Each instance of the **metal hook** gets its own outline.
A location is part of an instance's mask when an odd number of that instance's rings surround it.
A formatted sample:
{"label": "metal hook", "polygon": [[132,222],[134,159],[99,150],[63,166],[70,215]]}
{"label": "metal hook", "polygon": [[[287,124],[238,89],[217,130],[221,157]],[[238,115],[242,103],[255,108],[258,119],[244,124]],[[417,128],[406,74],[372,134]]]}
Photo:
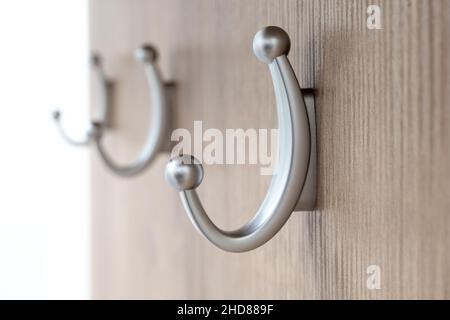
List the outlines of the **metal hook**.
{"label": "metal hook", "polygon": [[91,60],[91,65],[94,71],[94,74],[101,90],[105,91],[100,95],[102,100],[99,105],[100,107],[100,116],[98,120],[91,120],[89,128],[86,130],[85,137],[79,140],[72,138],[68,135],[66,131],[63,127],[61,119],[62,118],[62,114],[60,110],[55,110],[52,115],[55,122],[56,126],[62,137],[66,142],[74,146],[83,146],[87,145],[96,137],[101,135],[106,124],[108,116],[109,108],[108,97],[109,93],[108,91],[109,85],[103,72],[101,65],[101,58],[97,55],[93,54]]}
{"label": "metal hook", "polygon": [[200,184],[204,175],[202,165],[193,157],[189,155],[181,155],[170,160],[166,167],[166,178],[173,187],[180,191],[180,197],[191,221],[200,233],[215,245],[226,251],[242,252],[254,249],[262,245],[273,237],[279,231],[289,218],[293,211],[308,210],[314,210],[316,195],[316,150],[314,96],[310,91],[302,91],[292,68],[287,58],[290,47],[290,40],[286,32],[278,27],[270,26],[261,30],[254,36],[253,49],[257,58],[269,65],[276,96],[279,132],[278,143],[278,163],[266,197],[252,220],[242,227],[233,231],[226,231],[219,228],[212,222],[205,211],[195,190]]}
{"label": "metal hook", "polygon": [[111,107],[110,98],[110,83],[106,78],[102,69],[100,56],[94,55],[92,58],[92,66],[99,90],[99,112],[97,120],[91,120],[91,124],[84,139],[78,141],[72,138],[66,133],[61,124],[61,115],[60,111],[56,111],[52,114],[56,124],[62,136],[67,142],[73,145],[86,145],[93,141],[106,165],[115,173],[122,176],[130,176],[141,172],[149,166],[159,151],[163,151],[167,146],[165,142],[170,128],[169,123],[170,113],[166,94],[166,90],[172,86],[163,82],[156,64],[157,56],[157,51],[151,46],[145,45],[136,51],[136,58],[143,63],[145,72],[147,79],[151,97],[151,107],[152,109],[147,141],[136,161],[127,165],[120,165],[115,162],[105,149],[102,143],[105,129],[108,127],[108,120]]}
{"label": "metal hook", "polygon": [[83,146],[88,145],[92,138],[93,134],[94,131],[92,126],[86,131],[85,135],[86,136],[79,140],[70,137],[66,132],[63,127],[61,123],[61,118],[62,116],[60,111],[59,110],[55,110],[52,115],[58,130],[63,139],[69,144],[70,144],[74,146]]}
{"label": "metal hook", "polygon": [[[169,108],[167,100],[166,91],[168,84],[165,84],[156,65],[157,53],[153,47],[146,45],[136,51],[136,58],[143,63],[144,68],[148,83],[151,99],[151,107],[152,109],[148,134],[147,141],[137,159],[130,164],[124,165],[120,165],[115,162],[105,149],[101,142],[103,135],[99,135],[95,136],[94,141],[99,152],[106,165],[117,174],[123,176],[130,176],[139,173],[148,167],[158,153],[164,149],[169,127]],[[106,89],[103,93],[106,94]]]}

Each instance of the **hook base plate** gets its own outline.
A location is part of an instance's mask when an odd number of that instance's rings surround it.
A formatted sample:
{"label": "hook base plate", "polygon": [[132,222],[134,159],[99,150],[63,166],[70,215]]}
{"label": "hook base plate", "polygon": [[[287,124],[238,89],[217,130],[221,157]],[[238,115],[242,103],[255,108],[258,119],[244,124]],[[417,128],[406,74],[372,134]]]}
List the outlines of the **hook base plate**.
{"label": "hook base plate", "polygon": [[173,114],[174,110],[173,105],[175,101],[174,97],[175,91],[175,82],[171,81],[169,81],[164,83],[165,90],[167,101],[167,108],[169,108],[168,113],[168,123],[166,129],[166,134],[165,132],[166,137],[165,141],[167,141],[162,147],[160,151],[158,152],[163,153],[169,153],[171,152],[174,145],[174,142],[171,141],[171,135],[174,128],[174,119]]}
{"label": "hook base plate", "polygon": [[311,148],[310,157],[307,175],[301,194],[294,211],[310,211],[314,210],[316,205],[317,191],[317,155],[316,136],[317,138],[316,129],[316,124],[315,101],[314,96],[313,89],[301,89],[306,107],[308,116],[310,130],[311,140]]}

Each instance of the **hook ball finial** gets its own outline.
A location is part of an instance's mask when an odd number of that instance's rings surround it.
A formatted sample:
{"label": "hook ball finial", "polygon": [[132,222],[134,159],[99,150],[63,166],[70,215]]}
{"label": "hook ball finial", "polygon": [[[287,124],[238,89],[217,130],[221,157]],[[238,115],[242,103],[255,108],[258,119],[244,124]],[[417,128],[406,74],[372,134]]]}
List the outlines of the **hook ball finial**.
{"label": "hook ball finial", "polygon": [[264,28],[257,32],[254,38],[253,43],[253,49],[254,53],[258,59],[267,64],[269,64],[276,58],[282,55],[288,55],[290,48],[290,40],[288,35],[282,28],[274,26],[269,26]]}
{"label": "hook ball finial", "polygon": [[60,119],[61,115],[61,112],[58,110],[56,110],[52,112],[52,116],[55,121]]}
{"label": "hook ball finial", "polygon": [[158,56],[157,50],[152,46],[150,45],[143,45],[138,49],[136,50],[135,55],[136,59],[143,62],[155,62]]}
{"label": "hook ball finial", "polygon": [[197,159],[190,155],[180,155],[171,159],[166,166],[165,175],[167,181],[171,185],[176,189],[180,191],[188,190],[197,188],[202,181],[204,172],[201,164]]}
{"label": "hook ball finial", "polygon": [[100,55],[96,53],[92,53],[90,58],[90,62],[92,66],[97,67],[101,66],[101,60],[102,60]]}

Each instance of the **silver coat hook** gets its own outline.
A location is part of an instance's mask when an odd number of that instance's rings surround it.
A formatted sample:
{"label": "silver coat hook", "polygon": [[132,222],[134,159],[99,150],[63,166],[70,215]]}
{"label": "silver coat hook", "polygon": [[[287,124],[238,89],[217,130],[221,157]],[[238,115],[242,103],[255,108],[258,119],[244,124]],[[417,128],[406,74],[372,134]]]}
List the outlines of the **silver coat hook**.
{"label": "silver coat hook", "polygon": [[99,130],[103,130],[108,116],[109,109],[108,96],[109,96],[108,89],[109,85],[104,75],[101,65],[101,58],[97,55],[93,54],[91,58],[91,65],[93,69],[96,80],[99,84],[100,89],[106,91],[101,94],[102,101],[99,103],[100,111],[100,118],[96,120],[91,120],[90,125],[85,134],[84,137],[78,140],[71,137],[70,136],[63,127],[61,119],[62,115],[61,111],[55,110],[52,115],[58,130],[64,140],[68,143],[74,146],[84,146],[89,144],[93,139],[96,135],[100,134]]}
{"label": "silver coat hook", "polygon": [[55,110],[52,115],[58,130],[63,139],[69,144],[73,145],[74,146],[83,146],[88,145],[91,140],[94,133],[94,127],[90,126],[90,127],[86,132],[84,137],[78,140],[71,137],[70,137],[64,129],[61,122],[61,113],[59,110]]}
{"label": "silver coat hook", "polygon": [[170,160],[166,167],[166,178],[173,187],[180,191],[181,200],[191,221],[200,233],[214,244],[224,250],[234,252],[242,252],[254,249],[262,245],[273,237],[279,231],[289,218],[292,212],[299,211],[314,210],[316,198],[316,146],[314,97],[311,90],[302,90],[287,57],[290,47],[290,40],[286,32],[279,27],[269,26],[259,31],[254,37],[253,48],[256,58],[269,65],[276,96],[279,132],[278,141],[278,162],[268,192],[263,202],[252,220],[242,227],[233,231],[224,231],[217,227],[210,219],[204,209],[195,189],[200,185],[204,174],[202,165],[193,157],[189,155],[181,155]]}
{"label": "silver coat hook", "polygon": [[[103,134],[94,135],[94,141],[99,152],[106,165],[117,174],[123,176],[131,176],[141,172],[149,166],[159,152],[163,151],[166,146],[167,137],[169,128],[169,111],[168,100],[166,94],[166,90],[169,85],[164,83],[156,64],[157,56],[156,50],[152,46],[145,45],[138,49],[135,55],[137,60],[143,63],[144,68],[148,83],[151,99],[151,103],[150,124],[146,142],[141,152],[136,160],[130,164],[124,165],[117,164],[107,152],[102,143]],[[106,89],[103,94],[107,94]]]}
{"label": "silver coat hook", "polygon": [[91,122],[91,126],[87,132],[85,138],[81,141],[76,141],[70,138],[63,129],[60,121],[61,115],[59,111],[55,111],[53,115],[58,128],[61,134],[66,141],[73,145],[85,145],[93,141],[101,157],[109,168],[118,175],[125,176],[131,176],[141,172],[149,166],[157,154],[162,151],[168,146],[165,143],[169,129],[169,109],[166,91],[170,85],[164,83],[156,65],[157,53],[155,49],[148,45],[144,45],[135,52],[136,59],[143,63],[144,69],[148,83],[151,99],[151,107],[152,109],[149,129],[146,143],[143,148],[137,159],[130,164],[124,165],[117,164],[108,153],[102,143],[102,139],[106,128],[108,128],[107,122],[111,106],[109,99],[110,95],[110,85],[105,76],[102,68],[100,59],[97,55],[92,58],[92,64],[99,90],[99,119]]}

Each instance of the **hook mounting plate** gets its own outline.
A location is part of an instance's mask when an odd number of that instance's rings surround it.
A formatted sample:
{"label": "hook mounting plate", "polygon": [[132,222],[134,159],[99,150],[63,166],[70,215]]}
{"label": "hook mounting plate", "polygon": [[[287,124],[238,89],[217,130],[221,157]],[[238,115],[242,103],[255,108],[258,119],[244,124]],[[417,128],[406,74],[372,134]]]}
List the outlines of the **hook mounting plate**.
{"label": "hook mounting plate", "polygon": [[160,152],[165,153],[170,153],[175,143],[171,139],[171,135],[175,125],[173,116],[174,110],[173,106],[175,102],[174,96],[175,92],[175,82],[171,81],[168,81],[164,83],[165,92],[167,100],[168,116],[168,124],[166,128],[166,134],[165,132],[167,142],[161,148]]}
{"label": "hook mounting plate", "polygon": [[313,211],[316,205],[317,187],[317,151],[316,140],[317,136],[316,129],[316,124],[315,101],[313,89],[301,89],[306,107],[308,116],[310,130],[311,142],[310,156],[307,175],[301,194],[294,211]]}

